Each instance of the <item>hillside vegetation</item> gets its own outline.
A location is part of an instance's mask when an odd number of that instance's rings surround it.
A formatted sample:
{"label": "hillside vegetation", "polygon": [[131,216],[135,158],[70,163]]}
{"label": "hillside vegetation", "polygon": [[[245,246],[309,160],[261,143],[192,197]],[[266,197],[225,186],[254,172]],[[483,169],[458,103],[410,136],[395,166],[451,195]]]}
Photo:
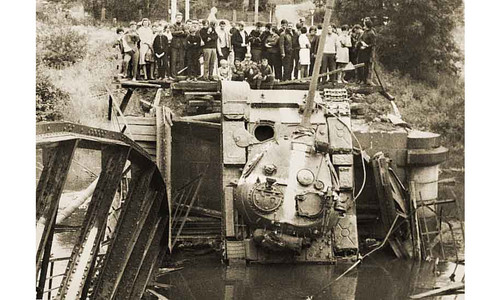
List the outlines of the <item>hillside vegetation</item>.
{"label": "hillside vegetation", "polygon": [[[116,72],[116,53],[112,47],[115,37],[114,28],[104,26],[98,27],[78,24],[75,20],[69,19],[55,9],[51,12],[47,12],[37,22],[37,84],[36,93],[37,121],[66,120],[92,126],[105,126],[105,119],[107,112],[107,101],[105,85],[110,85]],[[415,76],[410,72],[399,70],[393,66],[382,65],[381,76],[388,89],[396,98],[396,102],[405,120],[416,128],[437,132],[443,135],[443,144],[452,151],[447,166],[458,168],[463,168],[464,132],[464,106],[465,106],[463,77],[452,72],[445,72],[440,65],[432,72],[428,67],[426,72],[431,72],[429,77]],[[390,110],[389,103],[379,96],[373,95],[373,99],[369,99],[372,109],[383,113]]]}

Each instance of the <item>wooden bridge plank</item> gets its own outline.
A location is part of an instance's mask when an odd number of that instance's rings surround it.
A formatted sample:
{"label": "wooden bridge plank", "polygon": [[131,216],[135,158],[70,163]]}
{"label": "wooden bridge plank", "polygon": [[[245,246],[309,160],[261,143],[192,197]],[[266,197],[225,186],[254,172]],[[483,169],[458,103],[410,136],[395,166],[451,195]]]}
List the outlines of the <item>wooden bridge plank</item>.
{"label": "wooden bridge plank", "polygon": [[132,116],[128,116],[126,117],[129,125],[148,125],[155,126],[156,122],[155,118],[153,117],[142,117]]}
{"label": "wooden bridge plank", "polygon": [[133,135],[156,135],[156,128],[155,126],[147,125],[129,125],[129,128]]}

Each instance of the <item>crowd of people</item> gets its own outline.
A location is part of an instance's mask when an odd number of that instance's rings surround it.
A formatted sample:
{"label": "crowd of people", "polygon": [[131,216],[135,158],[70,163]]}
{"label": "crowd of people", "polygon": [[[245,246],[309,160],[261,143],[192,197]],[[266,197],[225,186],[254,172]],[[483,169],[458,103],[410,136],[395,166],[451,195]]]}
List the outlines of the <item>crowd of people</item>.
{"label": "crowd of people", "polygon": [[[152,23],[145,17],[138,23],[131,21],[128,29],[117,28],[118,37],[115,45],[122,59],[119,64],[120,76],[134,80],[165,79],[173,80],[179,76],[187,76],[188,81],[204,80],[209,81],[220,80],[247,81],[259,88],[262,82],[288,81],[294,79],[302,80],[312,75],[312,71],[318,51],[321,29],[315,26],[306,26],[302,17],[297,24],[282,19],[279,27],[268,24],[256,23],[255,28],[248,33],[243,22],[229,24],[227,21],[189,20],[183,23],[183,15],[178,13],[174,24]],[[365,63],[365,66],[356,70],[341,72],[321,77],[322,82],[345,83],[349,81],[367,84],[372,84],[370,78],[376,37],[371,19],[363,19],[363,25],[358,24],[353,26],[343,25],[338,28],[333,24],[328,25],[324,47],[320,73],[325,73],[344,68],[349,64]]]}

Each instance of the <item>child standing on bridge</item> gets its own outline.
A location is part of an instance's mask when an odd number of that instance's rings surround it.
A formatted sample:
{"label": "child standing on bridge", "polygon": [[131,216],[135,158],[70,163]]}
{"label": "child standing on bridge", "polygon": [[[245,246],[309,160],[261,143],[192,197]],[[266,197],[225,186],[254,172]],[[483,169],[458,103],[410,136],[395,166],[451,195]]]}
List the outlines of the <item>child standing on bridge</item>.
{"label": "child standing on bridge", "polygon": [[188,81],[197,81],[197,77],[199,66],[198,61],[200,56],[201,42],[201,37],[197,33],[196,27],[191,27],[189,30],[190,33],[186,40],[187,45],[186,47],[187,67]]}

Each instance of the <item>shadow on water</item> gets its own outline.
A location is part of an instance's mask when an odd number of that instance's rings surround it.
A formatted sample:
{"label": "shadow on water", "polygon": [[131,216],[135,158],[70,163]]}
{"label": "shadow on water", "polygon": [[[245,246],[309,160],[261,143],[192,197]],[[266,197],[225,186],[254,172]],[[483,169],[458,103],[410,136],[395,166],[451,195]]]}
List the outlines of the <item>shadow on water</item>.
{"label": "shadow on water", "polygon": [[[408,260],[395,259],[389,255],[383,253],[367,258],[358,268],[339,280],[333,281],[350,266],[341,264],[335,265],[258,265],[229,267],[223,265],[215,254],[201,257],[190,257],[184,264],[183,270],[161,276],[156,281],[172,285],[168,292],[162,292],[170,299],[241,299],[245,300],[264,299],[306,299],[311,295],[315,299],[408,299],[410,295],[427,291],[439,286],[444,286],[451,283],[449,276],[453,271],[451,264],[441,264],[436,267],[433,263],[422,262],[418,263]],[[444,296],[425,299],[463,299],[463,295]],[[458,273],[455,280],[460,281],[462,276]]]}

